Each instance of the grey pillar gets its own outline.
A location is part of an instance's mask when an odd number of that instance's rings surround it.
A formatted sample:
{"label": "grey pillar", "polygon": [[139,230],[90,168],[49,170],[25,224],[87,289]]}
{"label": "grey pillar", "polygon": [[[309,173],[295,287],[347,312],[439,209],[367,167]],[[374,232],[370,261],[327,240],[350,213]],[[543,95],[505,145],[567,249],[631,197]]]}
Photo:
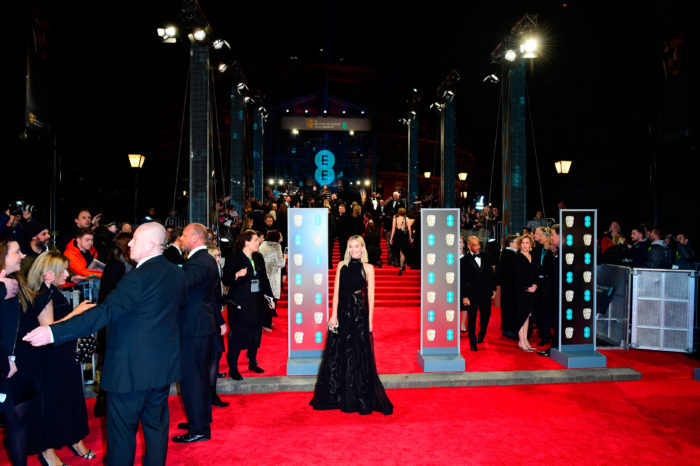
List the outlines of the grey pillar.
{"label": "grey pillar", "polygon": [[440,203],[442,208],[452,208],[456,207],[455,191],[455,145],[456,111],[454,97],[443,104],[443,110],[441,114],[441,180]]}
{"label": "grey pillar", "polygon": [[244,109],[243,100],[234,83],[231,92],[231,126],[230,135],[231,139],[230,148],[230,190],[231,202],[236,208],[238,212],[242,212],[245,198],[244,177],[245,169],[244,164],[243,143],[244,121]]}
{"label": "grey pillar", "polygon": [[190,50],[190,113],[189,124],[190,128],[189,201],[189,216],[190,222],[197,222],[209,226],[210,210],[211,205],[210,196],[209,137],[211,125],[209,107],[208,78],[209,74],[209,46],[192,43]]}
{"label": "grey pillar", "polygon": [[512,68],[505,66],[502,74],[504,78],[503,85],[504,92],[502,118],[502,145],[503,149],[502,164],[503,190],[503,237],[521,230],[526,224],[526,133],[525,102],[525,64],[522,60],[519,66]]}
{"label": "grey pillar", "polygon": [[408,193],[408,203],[407,208],[412,208],[414,203],[417,199],[419,194],[418,177],[418,164],[419,160],[418,153],[418,140],[419,126],[417,116],[412,116],[408,126],[408,185],[407,189]]}

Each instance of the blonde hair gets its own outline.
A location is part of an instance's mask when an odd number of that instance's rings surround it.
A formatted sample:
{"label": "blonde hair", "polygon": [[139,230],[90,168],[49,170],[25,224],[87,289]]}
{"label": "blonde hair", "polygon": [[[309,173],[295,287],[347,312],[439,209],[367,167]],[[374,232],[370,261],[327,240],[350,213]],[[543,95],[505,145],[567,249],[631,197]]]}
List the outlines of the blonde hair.
{"label": "blonde hair", "polygon": [[[349,246],[350,241],[357,241],[362,247],[361,263],[365,263],[368,262],[368,255],[365,244],[364,239],[359,235],[354,235],[349,238],[347,244]],[[347,264],[349,263],[351,259],[350,252],[347,246],[346,249],[343,261]]]}
{"label": "blonde hair", "polygon": [[[546,250],[550,248],[551,238],[551,229],[548,227],[540,226],[535,229],[535,232],[540,231],[542,235],[543,239],[543,246]],[[531,247],[532,249],[532,244]]]}
{"label": "blonde hair", "polygon": [[27,274],[27,286],[31,291],[38,292],[44,282],[44,274],[52,270],[57,281],[64,270],[68,268],[69,264],[69,260],[64,255],[57,251],[48,251],[39,255],[34,261]]}
{"label": "blonde hair", "polygon": [[532,251],[534,242],[532,238],[528,235],[523,235],[518,237],[517,242],[517,248],[520,252],[521,248],[521,244],[524,239],[528,239],[528,240],[530,244],[530,252]]}

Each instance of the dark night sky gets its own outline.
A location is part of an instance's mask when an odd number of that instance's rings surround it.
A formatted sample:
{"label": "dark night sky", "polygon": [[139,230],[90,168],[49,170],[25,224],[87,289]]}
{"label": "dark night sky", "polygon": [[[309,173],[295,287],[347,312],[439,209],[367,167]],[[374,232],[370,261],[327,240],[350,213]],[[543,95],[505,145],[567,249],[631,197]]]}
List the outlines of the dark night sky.
{"label": "dark night sky", "polygon": [[[231,56],[240,62],[252,88],[263,90],[270,107],[328,88],[328,93],[372,110],[380,136],[406,134],[396,120],[403,115],[410,90],[416,86],[422,94],[421,138],[436,139],[435,117],[427,108],[440,81],[454,68],[463,74],[457,90],[458,146],[474,155],[469,177],[471,190],[488,192],[498,105],[498,87],[481,83],[484,76],[501,70],[488,62],[490,52],[524,13],[538,13],[546,49],[528,71],[528,89],[534,135],[528,140],[530,213],[540,206],[533,141],[537,149],[545,207],[552,215],[557,201],[564,197],[570,207],[598,207],[601,227],[615,217],[626,224],[654,221],[654,193],[650,175],[651,161],[657,158],[659,221],[676,231],[683,228],[700,235],[697,219],[685,215],[699,205],[694,171],[687,169],[697,153],[698,91],[691,84],[698,71],[698,2],[567,2],[528,1],[514,2],[365,2],[201,1],[202,7],[214,30],[231,44]],[[70,208],[83,204],[115,221],[132,216],[133,181],[125,154],[136,151],[148,156],[141,178],[140,198],[165,212],[172,201],[176,147],[184,100],[188,53],[187,45],[161,45],[154,29],[169,19],[177,20],[180,1],[158,1],[127,5],[123,2],[73,2],[49,7],[54,78],[47,86],[53,98],[58,152],[61,163],[58,221],[71,219]],[[0,141],[11,170],[23,175],[5,180],[3,203],[17,194],[40,206],[47,218],[50,157],[45,141],[20,141],[24,102],[25,43],[18,41],[10,59],[11,76]],[[674,37],[683,37],[681,73],[670,80],[663,77],[661,65],[663,43]],[[554,175],[553,160],[573,159],[572,173],[563,181]],[[218,94],[227,96],[224,80],[216,80]],[[500,194],[500,174],[496,169],[493,191]],[[41,189],[27,189],[30,172]],[[216,105],[229,107],[224,97]]]}

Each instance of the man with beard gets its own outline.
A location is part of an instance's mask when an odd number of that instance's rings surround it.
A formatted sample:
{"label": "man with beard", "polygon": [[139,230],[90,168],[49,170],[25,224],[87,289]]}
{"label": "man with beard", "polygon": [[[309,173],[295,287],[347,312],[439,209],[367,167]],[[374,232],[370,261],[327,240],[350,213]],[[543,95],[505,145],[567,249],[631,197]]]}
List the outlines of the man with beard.
{"label": "man with beard", "polygon": [[49,243],[50,235],[47,227],[35,221],[30,221],[24,227],[23,232],[26,238],[29,238],[29,242],[24,242],[20,246],[25,257],[22,261],[21,268],[21,272],[23,276],[27,276],[28,271],[36,257],[49,249]]}

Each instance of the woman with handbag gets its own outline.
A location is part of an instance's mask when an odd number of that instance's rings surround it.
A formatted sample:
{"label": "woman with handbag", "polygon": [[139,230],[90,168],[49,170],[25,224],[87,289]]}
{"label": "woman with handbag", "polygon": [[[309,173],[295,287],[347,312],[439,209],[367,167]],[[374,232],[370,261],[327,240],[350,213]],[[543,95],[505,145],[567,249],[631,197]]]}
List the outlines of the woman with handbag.
{"label": "woman with handbag", "polygon": [[[82,440],[89,434],[86,406],[83,389],[80,361],[91,357],[96,344],[89,339],[83,339],[82,357],[77,356],[78,342],[74,341],[55,346],[50,346],[44,349],[44,358],[40,366],[39,391],[42,402],[41,411],[32,418],[32,450],[40,451],[38,456],[41,464],[48,465],[64,464],[55,451],[66,445],[75,455],[87,459],[95,458],[95,453],[84,445]],[[57,251],[43,252],[34,262],[28,273],[27,285],[30,290],[40,295],[48,294],[50,300],[44,310],[38,315],[39,325],[47,325],[69,318],[94,306],[87,301],[82,302],[75,311],[57,287],[65,284],[68,274],[68,259]],[[84,349],[86,342],[92,347],[86,351]]]}

